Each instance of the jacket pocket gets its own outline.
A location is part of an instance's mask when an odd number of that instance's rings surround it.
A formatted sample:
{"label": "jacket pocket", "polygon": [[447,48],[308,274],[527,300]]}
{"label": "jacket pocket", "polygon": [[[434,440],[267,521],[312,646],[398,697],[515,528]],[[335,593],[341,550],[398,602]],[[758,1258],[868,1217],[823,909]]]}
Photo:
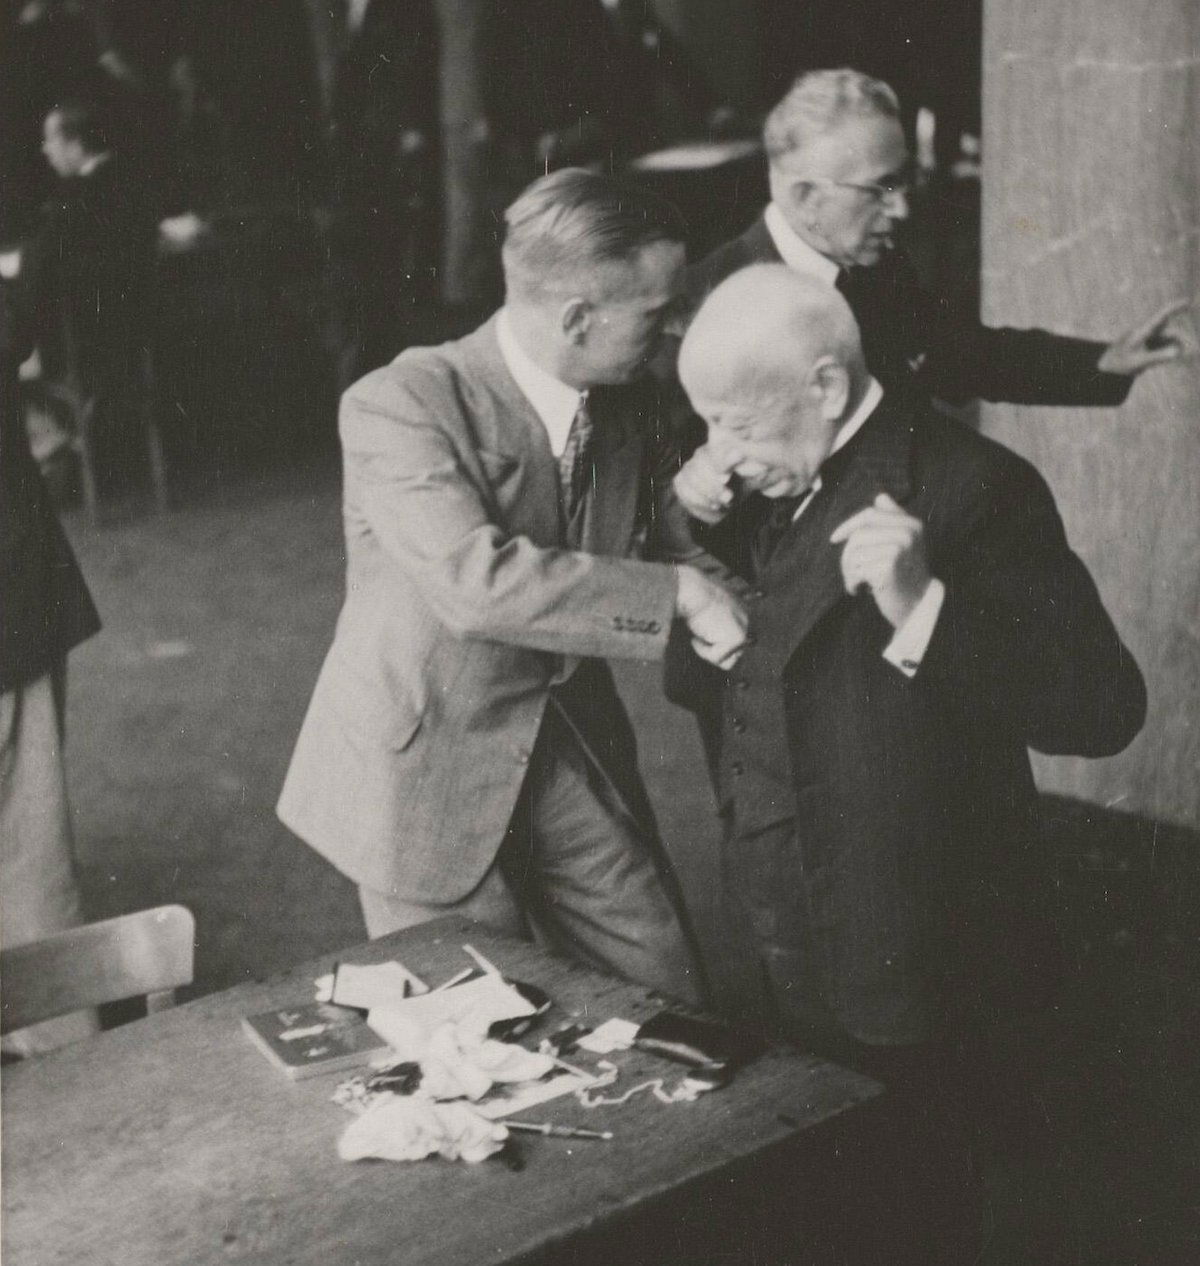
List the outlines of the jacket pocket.
{"label": "jacket pocket", "polygon": [[339,658],[331,657],[326,666],[319,688],[331,709],[344,725],[393,751],[402,751],[410,746],[421,729],[424,717],[424,703],[401,690],[389,689],[386,680],[372,680]]}

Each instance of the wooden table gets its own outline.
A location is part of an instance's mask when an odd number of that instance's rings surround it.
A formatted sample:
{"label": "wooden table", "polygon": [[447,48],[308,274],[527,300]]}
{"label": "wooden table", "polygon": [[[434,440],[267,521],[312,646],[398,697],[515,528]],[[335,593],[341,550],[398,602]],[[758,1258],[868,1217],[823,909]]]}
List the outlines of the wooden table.
{"label": "wooden table", "polygon": [[[518,1173],[499,1162],[344,1163],[336,1157],[336,1140],[351,1118],[328,1097],[345,1072],[291,1083],[252,1046],[239,1027],[240,1017],[311,997],[313,977],[331,968],[333,955],[264,981],[237,986],[5,1070],[3,1109],[3,1266],[192,1266],[236,1262],[468,1266],[477,1263],[670,1260],[675,1254],[705,1263],[719,1258],[702,1250],[730,1228],[734,1207],[761,1223],[766,1171],[773,1164],[789,1193],[788,1219],[803,1223],[806,1197],[826,1161],[818,1159],[800,1183],[801,1163],[840,1116],[878,1095],[878,1085],[837,1067],[784,1050],[772,1050],[739,1073],[733,1084],[690,1103],[665,1105],[643,1095],[624,1106],[587,1110],[568,1097],[525,1112],[525,1118],[612,1128],[611,1143],[523,1136],[518,1140],[525,1167]],[[398,959],[433,983],[468,965],[460,946],[469,941],[514,977],[541,985],[555,1001],[550,1026],[577,1015],[594,1024],[615,1015],[639,1022],[662,1007],[656,996],[454,918],[398,933],[336,956],[345,963]],[[612,1057],[623,1066],[616,1092],[650,1075],[678,1080],[681,1068],[634,1050]]]}

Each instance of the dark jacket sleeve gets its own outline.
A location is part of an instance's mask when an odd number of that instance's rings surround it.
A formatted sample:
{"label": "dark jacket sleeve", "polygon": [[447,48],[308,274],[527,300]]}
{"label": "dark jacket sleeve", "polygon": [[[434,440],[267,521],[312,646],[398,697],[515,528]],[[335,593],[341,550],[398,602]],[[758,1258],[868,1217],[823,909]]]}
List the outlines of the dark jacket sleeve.
{"label": "dark jacket sleeve", "polygon": [[1034,329],[986,326],[974,314],[922,289],[908,260],[897,259],[893,281],[902,324],[911,332],[908,352],[919,388],[930,395],[953,402],[973,398],[1018,404],[1107,407],[1122,404],[1131,388],[1132,377],[1100,371],[1097,364],[1108,344]]}
{"label": "dark jacket sleeve", "polygon": [[992,473],[962,538],[931,565],[946,584],[946,598],[915,683],[959,707],[972,709],[972,723],[1002,725],[1028,745],[1044,753],[1094,757],[1116,754],[1131,742],[1144,723],[1147,701],[1143,679],[1133,656],[1122,643],[1083,562],[1071,551],[1049,489],[1033,467],[1007,452]]}
{"label": "dark jacket sleeve", "polygon": [[26,325],[8,283],[0,283],[0,692],[33,681],[51,669],[73,647],[99,629],[97,613],[30,451],[21,412],[17,377],[19,364],[31,349]]}

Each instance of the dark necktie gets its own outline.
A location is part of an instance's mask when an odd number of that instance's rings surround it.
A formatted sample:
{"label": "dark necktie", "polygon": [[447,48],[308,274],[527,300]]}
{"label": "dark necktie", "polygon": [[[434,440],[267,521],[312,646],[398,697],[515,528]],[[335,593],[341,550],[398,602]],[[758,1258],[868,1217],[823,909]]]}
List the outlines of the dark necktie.
{"label": "dark necktie", "polygon": [[564,518],[568,523],[573,518],[584,495],[590,473],[591,442],[594,428],[588,407],[587,397],[583,394],[571,424],[565,447],[559,459],[559,474]]}
{"label": "dark necktie", "polygon": [[754,552],[759,565],[764,566],[794,522],[798,513],[818,491],[827,491],[836,486],[852,459],[858,435],[828,456],[819,471],[820,489],[811,487],[802,494],[771,499],[771,508],[755,532],[754,541]]}
{"label": "dark necktie", "polygon": [[794,521],[799,510],[814,494],[811,488],[801,494],[770,499],[771,503],[767,514],[757,529],[754,542],[754,553],[759,566],[765,566]]}

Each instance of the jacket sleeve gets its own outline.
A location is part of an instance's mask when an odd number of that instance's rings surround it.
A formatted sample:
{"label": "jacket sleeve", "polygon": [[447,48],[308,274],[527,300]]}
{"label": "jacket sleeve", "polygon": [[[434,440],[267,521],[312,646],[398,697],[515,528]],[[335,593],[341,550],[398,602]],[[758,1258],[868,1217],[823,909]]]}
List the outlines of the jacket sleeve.
{"label": "jacket sleeve", "polygon": [[1116,407],[1127,398],[1133,379],[1099,370],[1098,361],[1108,345],[1103,342],[1061,335],[1042,330],[986,326],[973,314],[923,290],[906,260],[897,265],[896,285],[917,339],[910,351],[917,364],[916,379],[927,394],[954,402],[977,397],[990,401],[1049,406]]}
{"label": "jacket sleeve", "polygon": [[1145,722],[1146,688],[1134,658],[1122,643],[1081,560],[1071,551],[1049,489],[1031,466],[1007,453],[1001,468],[991,479],[962,539],[942,557],[931,558],[933,570],[946,584],[946,598],[915,683],[973,714],[972,723],[1002,725],[1040,752],[1094,757],[1115,754],[1129,744]]}
{"label": "jacket sleeve", "polygon": [[676,578],[670,565],[600,557],[581,552],[537,546],[526,536],[508,534],[495,520],[482,467],[455,393],[432,375],[408,374],[394,367],[383,372],[387,379],[366,379],[343,398],[340,426],[346,469],[348,531],[371,532],[390,563],[401,570],[452,634],[556,653],[657,659],[664,653],[675,604]]}

